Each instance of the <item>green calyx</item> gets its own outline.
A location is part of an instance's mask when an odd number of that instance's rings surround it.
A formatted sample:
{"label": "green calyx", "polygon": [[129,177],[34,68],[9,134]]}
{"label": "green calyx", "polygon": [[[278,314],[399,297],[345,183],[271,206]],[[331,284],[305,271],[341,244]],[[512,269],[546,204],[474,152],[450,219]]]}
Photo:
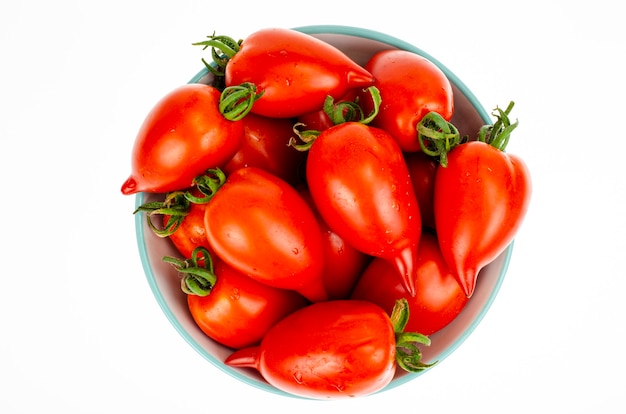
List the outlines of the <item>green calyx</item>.
{"label": "green calyx", "polygon": [[208,40],[192,43],[193,46],[201,46],[203,50],[211,47],[211,60],[210,62],[203,58],[202,61],[209,72],[211,72],[216,78],[216,84],[220,89],[223,88],[225,71],[228,61],[239,51],[243,40],[239,40],[237,41],[230,37],[226,36],[217,36],[215,34],[207,36]]}
{"label": "green calyx", "polygon": [[215,274],[211,256],[207,249],[203,247],[197,247],[192,253],[192,257],[184,260],[168,256],[164,256],[162,260],[174,266],[181,276],[181,288],[183,292],[190,295],[207,296],[211,291],[216,282],[217,278]]}
{"label": "green calyx", "polygon": [[[164,200],[145,203],[137,208],[133,213],[134,214],[141,212],[145,213],[149,228],[159,237],[164,238],[173,234],[181,225],[184,219],[189,213],[191,203],[200,204],[207,203],[224,183],[226,180],[226,175],[218,168],[206,170],[206,173],[195,178],[192,183],[192,187],[198,191],[195,194],[188,190],[173,191],[166,194]],[[155,216],[168,216],[167,222],[162,225],[156,225],[153,220]]]}
{"label": "green calyx", "polygon": [[390,319],[396,336],[396,363],[403,369],[408,372],[418,372],[423,371],[437,364],[438,361],[428,364],[422,362],[422,357],[421,346],[429,346],[431,342],[429,337],[420,333],[412,332],[403,332],[409,319],[409,309],[407,300],[403,298],[397,300],[392,312]]}
{"label": "green calyx", "polygon": [[[348,122],[356,122],[368,125],[377,116],[382,101],[380,92],[375,86],[371,86],[365,90],[370,94],[373,104],[373,108],[371,112],[366,115],[359,104],[357,99],[353,101],[340,101],[336,102],[332,96],[327,96],[324,102],[322,109],[329,118],[333,125],[337,125]],[[290,138],[289,145],[300,151],[308,151],[321,131],[301,129],[307,125],[300,123],[295,123],[293,130],[297,138]]]}
{"label": "green calyx", "polygon": [[484,142],[502,151],[505,150],[512,132],[519,124],[518,120],[512,123],[509,117],[509,115],[514,105],[512,100],[504,111],[497,106],[492,114],[497,120],[491,125],[485,125],[479,130],[478,137],[478,141]]}

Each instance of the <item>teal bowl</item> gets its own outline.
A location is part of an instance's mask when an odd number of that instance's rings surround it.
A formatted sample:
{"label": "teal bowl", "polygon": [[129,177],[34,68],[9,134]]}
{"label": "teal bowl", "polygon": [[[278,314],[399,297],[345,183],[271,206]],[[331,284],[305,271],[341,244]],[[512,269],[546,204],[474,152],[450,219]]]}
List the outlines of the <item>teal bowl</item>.
{"label": "teal bowl", "polygon": [[[271,386],[254,370],[226,366],[223,361],[233,350],[211,340],[197,327],[188,310],[185,294],[181,291],[179,280],[173,267],[161,260],[164,255],[176,256],[177,252],[171,243],[154,235],[143,215],[137,213],[135,223],[139,253],[149,286],[160,307],[175,329],[191,346],[210,363],[226,374],[231,376],[246,384],[268,392],[290,397],[294,397]],[[453,87],[455,111],[452,121],[463,135],[474,136],[481,126],[491,122],[489,115],[466,85],[434,57],[413,45],[389,35],[357,27],[323,25],[299,27],[294,29],[314,36],[337,47],[362,66],[377,51],[391,48],[408,50],[423,56],[435,63],[448,77]],[[442,361],[459,347],[472,333],[488,311],[497,295],[506,273],[513,248],[512,243],[503,253],[481,271],[475,293],[459,316],[445,328],[431,335],[431,346],[423,349],[424,361]],[[403,385],[429,372],[409,373],[399,370],[393,380],[381,392]],[[212,83],[212,75],[204,67],[188,83]],[[163,195],[140,193],[136,195],[136,207],[151,201],[162,199]]]}

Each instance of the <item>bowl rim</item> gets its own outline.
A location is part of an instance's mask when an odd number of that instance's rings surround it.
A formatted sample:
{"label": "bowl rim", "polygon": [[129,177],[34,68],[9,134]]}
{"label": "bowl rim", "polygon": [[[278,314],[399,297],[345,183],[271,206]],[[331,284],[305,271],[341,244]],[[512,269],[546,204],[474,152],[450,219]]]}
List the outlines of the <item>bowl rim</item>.
{"label": "bowl rim", "polygon": [[[277,389],[269,384],[254,380],[224,365],[222,361],[207,352],[184,328],[167,303],[157,284],[155,275],[151,267],[145,239],[144,216],[138,213],[135,217],[135,226],[136,238],[143,269],[150,288],[160,307],[169,321],[188,344],[213,365],[220,370],[242,382],[259,389],[283,396],[302,399],[306,398],[293,395]],[[354,26],[334,25],[311,25],[296,27],[292,29],[311,35],[322,34],[336,34],[363,38],[388,44],[398,48],[414,52],[427,58],[437,65],[454,85],[464,94],[486,124],[492,123],[488,114],[476,97],[458,77],[444,65],[435,58],[423,50],[396,37],[377,31]],[[502,252],[503,257],[502,266],[493,289],[482,308],[470,325],[464,331],[461,336],[439,354],[438,358],[439,364],[459,347],[473,332],[481,322],[496,298],[507,272],[513,249],[514,241]],[[375,394],[395,388],[409,382],[429,370],[407,374],[397,378]],[[190,79],[188,83],[197,83],[210,72],[205,67]],[[145,193],[137,193],[135,200],[135,208],[144,204]]]}

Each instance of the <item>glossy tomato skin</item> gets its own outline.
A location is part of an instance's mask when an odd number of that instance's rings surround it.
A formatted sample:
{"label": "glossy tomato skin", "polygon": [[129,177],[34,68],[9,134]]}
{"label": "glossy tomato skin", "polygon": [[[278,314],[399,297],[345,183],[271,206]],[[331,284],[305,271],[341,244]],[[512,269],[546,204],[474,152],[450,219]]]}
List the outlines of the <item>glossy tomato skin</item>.
{"label": "glossy tomato skin", "polygon": [[304,187],[299,187],[298,190],[315,214],[319,224],[323,240],[324,248],[324,270],[323,274],[324,284],[329,300],[347,299],[352,291],[358,279],[370,261],[371,257],[356,249],[348,243],[331,229],[319,214],[308,190]]}
{"label": "glossy tomato skin", "polygon": [[122,193],[127,195],[139,192],[167,192],[184,189],[190,187],[194,178],[210,168],[221,167],[237,152],[243,139],[243,124],[239,121],[228,121],[220,112],[218,106],[221,93],[213,86],[201,84],[186,84],[175,89],[165,96],[154,106],[145,119],[136,137],[132,154],[132,173],[122,187]]}
{"label": "glossy tomato skin", "polygon": [[239,168],[251,166],[257,167],[269,172],[294,185],[301,182],[300,169],[304,164],[307,153],[299,151],[288,145],[290,140],[294,136],[293,127],[293,122],[289,119],[265,117],[257,114],[249,113],[242,120],[244,128],[244,139],[239,150],[228,163],[224,166],[223,170],[227,175]]}
{"label": "glossy tomato skin", "polygon": [[[416,126],[423,116],[432,111],[439,113],[443,118],[449,121],[452,117],[454,111],[453,92],[450,82],[443,72],[430,60],[413,52],[402,50],[384,50],[372,56],[364,67],[377,79],[374,84],[378,89],[381,95],[382,101],[378,114],[371,124],[387,131],[395,138],[404,152],[421,151],[417,135]],[[365,105],[372,100],[362,96],[362,101]],[[366,107],[369,113],[370,108]]]}
{"label": "glossy tomato skin", "polygon": [[422,229],[419,207],[403,155],[394,139],[383,130],[354,122],[348,122],[337,125],[322,132],[316,139],[310,149],[307,161],[306,175],[310,193],[320,214],[331,229],[353,247],[371,256],[382,257],[394,264],[408,292],[413,294],[412,277],[415,257]]}
{"label": "glossy tomato skin", "polygon": [[420,151],[418,152],[405,153],[405,160],[410,174],[414,189],[418,202],[423,226],[429,229],[435,229],[434,208],[434,199],[435,177],[438,166],[438,162],[431,157]]}
{"label": "glossy tomato skin", "polygon": [[319,226],[314,214],[299,193],[285,181],[257,167],[245,167],[232,172],[207,205],[205,216],[205,225],[211,250],[229,265],[263,283],[279,288],[296,290],[313,302],[328,299],[323,285],[324,249]]}
{"label": "glossy tomato skin", "polygon": [[478,273],[481,269],[495,259],[512,241],[526,214],[532,190],[529,170],[521,158],[504,152],[483,142],[472,141],[455,147],[449,154],[447,167],[438,168],[435,185],[434,205],[436,228],[443,256],[466,294],[470,297],[474,290]]}
{"label": "glossy tomato skin", "polygon": [[411,332],[417,332],[427,335],[437,332],[454,320],[467,304],[468,299],[448,267],[441,254],[436,236],[430,232],[424,232],[421,237],[418,252],[415,276],[415,284],[416,294],[413,298],[408,295],[395,275],[395,269],[387,262],[378,258],[374,259],[363,273],[351,295],[351,299],[370,301],[378,305],[390,315],[397,299],[406,298],[408,302],[410,317],[404,330]]}
{"label": "glossy tomato skin", "polygon": [[214,270],[216,277],[215,285],[207,296],[187,295],[187,302],[192,317],[198,326],[207,336],[224,345],[233,348],[241,348],[259,344],[267,331],[286,316],[308,304],[304,297],[293,291],[274,288],[256,281],[227,265],[220,260],[214,260]]}
{"label": "glossy tomato skin", "polygon": [[367,301],[349,300],[341,300],[317,303],[294,312],[270,329],[258,347],[235,352],[225,360],[225,364],[233,366],[255,367],[269,383],[279,389],[294,395],[316,399],[336,399],[369,395],[385,387],[393,378],[396,369],[395,352],[395,334],[388,315],[378,306]]}
{"label": "glossy tomato skin", "polygon": [[264,93],[253,105],[251,111],[261,115],[282,118],[294,117],[322,108],[325,98],[329,95],[335,98],[341,98],[350,88],[370,86],[373,82],[372,75],[336,48],[312,36],[295,30],[279,28],[268,28],[254,32],[244,39],[239,50],[228,62],[225,72],[226,86],[238,85],[248,82],[257,86],[257,91]]}

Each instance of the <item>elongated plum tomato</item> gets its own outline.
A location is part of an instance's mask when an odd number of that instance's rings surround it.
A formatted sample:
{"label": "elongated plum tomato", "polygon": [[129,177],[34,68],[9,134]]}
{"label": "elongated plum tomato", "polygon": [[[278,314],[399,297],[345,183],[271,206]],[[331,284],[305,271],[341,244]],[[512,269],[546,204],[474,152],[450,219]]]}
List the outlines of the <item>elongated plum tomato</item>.
{"label": "elongated plum tomato", "polygon": [[[420,147],[416,127],[423,116],[432,111],[439,113],[446,120],[450,120],[454,111],[453,91],[450,82],[443,72],[431,61],[424,57],[412,52],[404,50],[384,50],[372,56],[364,67],[377,79],[374,84],[380,92],[383,103],[380,107],[379,112],[370,125],[384,129],[396,139],[402,150],[406,152],[419,151]],[[361,102],[367,104],[372,101],[362,96]],[[366,114],[372,109],[366,106]]]}
{"label": "elongated plum tomato", "polygon": [[467,296],[472,296],[479,271],[506,249],[519,229],[526,214],[531,194],[531,180],[529,170],[522,159],[481,141],[471,141],[453,148],[448,154],[447,168],[440,166],[437,170],[435,182],[434,202],[435,222],[442,254]]}
{"label": "elongated plum tomato", "polygon": [[304,297],[293,291],[275,288],[259,282],[225,264],[222,260],[214,259],[214,272],[217,280],[207,296],[188,294],[187,299],[189,310],[198,327],[209,337],[231,348],[241,348],[259,344],[268,330],[285,317],[308,304]]}
{"label": "elongated plum tomato", "polygon": [[327,96],[339,99],[351,88],[367,87],[373,85],[374,79],[370,73],[337,48],[308,34],[289,29],[277,28],[270,28],[257,31],[245,38],[236,54],[228,61],[225,71],[226,86],[234,86],[252,82],[263,95],[253,104],[251,112],[271,117],[284,118],[294,117],[321,109]]}
{"label": "elongated plum tomato", "polygon": [[355,122],[346,122],[322,131],[312,144],[307,158],[306,175],[310,193],[319,212],[329,227],[353,247],[369,255],[389,260],[397,270],[404,286],[411,295],[415,294],[412,277],[422,228],[419,207],[408,170],[401,151],[395,140],[384,130]]}
{"label": "elongated plum tomato", "polygon": [[314,304],[294,312],[269,330],[259,346],[246,348],[236,351],[225,360],[226,365],[256,368],[267,382],[279,389],[294,395],[317,399],[334,399],[367,395],[382,389],[392,380],[396,370],[396,340],[394,330],[388,314],[378,306],[367,301],[351,300],[337,300]]}
{"label": "elongated plum tomato", "polygon": [[220,112],[218,106],[221,92],[210,85],[198,84],[187,84],[177,88],[165,96],[154,106],[145,119],[136,137],[132,154],[132,171],[130,176],[121,188],[122,193],[127,195],[139,192],[166,192],[184,189],[190,187],[194,178],[210,168],[221,167],[237,152],[243,139],[243,125],[241,121],[229,121]]}
{"label": "elongated plum tomato", "polygon": [[327,295],[323,284],[324,250],[320,229],[314,214],[299,193],[285,181],[257,167],[245,167],[232,172],[209,202],[205,214],[205,225],[211,250],[229,265],[259,281],[278,288],[295,290],[313,302],[327,300]]}
{"label": "elongated plum tomato", "polygon": [[436,236],[429,232],[425,232],[421,235],[415,271],[415,284],[416,296],[408,297],[402,285],[396,277],[395,270],[388,262],[379,258],[374,259],[363,273],[349,298],[357,300],[366,300],[378,305],[390,314],[397,300],[403,297],[407,299],[411,317],[408,321],[405,330],[429,335],[442,329],[458,316],[467,303],[468,299],[448,267],[440,251]]}

